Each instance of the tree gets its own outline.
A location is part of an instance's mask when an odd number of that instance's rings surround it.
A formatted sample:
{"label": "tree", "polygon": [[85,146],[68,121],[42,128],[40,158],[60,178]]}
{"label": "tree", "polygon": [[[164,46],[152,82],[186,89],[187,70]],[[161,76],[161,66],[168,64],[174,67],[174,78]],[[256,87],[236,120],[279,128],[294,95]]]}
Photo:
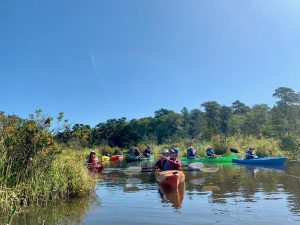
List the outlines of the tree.
{"label": "tree", "polygon": [[297,104],[299,104],[300,102],[300,94],[295,92],[293,89],[285,87],[280,87],[276,89],[275,88],[275,92],[272,96],[279,99],[279,101],[277,101],[277,105],[280,106],[286,107],[290,105]]}
{"label": "tree", "polygon": [[176,113],[171,113],[166,115],[165,115],[158,118],[157,121],[157,128],[156,130],[157,134],[157,138],[158,144],[161,144],[168,141],[169,140],[177,138],[182,137],[182,117],[180,114]]}
{"label": "tree", "polygon": [[75,124],[72,129],[71,134],[71,139],[73,143],[81,145],[79,146],[81,147],[86,147],[88,146],[90,142],[91,136],[92,131],[89,125],[79,124]]}
{"label": "tree", "polygon": [[224,135],[226,139],[227,136],[229,131],[229,121],[232,116],[232,110],[231,108],[226,106],[222,106],[220,113],[220,124],[221,122],[220,127],[221,131]]}
{"label": "tree", "polygon": [[165,109],[163,108],[160,109],[156,111],[155,110],[154,117],[157,118],[162,117],[162,116],[174,113],[174,111]]}
{"label": "tree", "polygon": [[137,135],[136,134],[128,125],[128,123],[125,117],[124,117],[120,119],[111,119],[106,121],[106,123],[99,123],[96,127],[94,133],[94,138],[99,142],[97,143],[102,143],[105,141],[109,146],[114,147],[116,146],[121,147],[128,147],[136,143],[138,139]]}
{"label": "tree", "polygon": [[209,102],[205,102],[200,106],[203,106],[205,110],[206,114],[206,130],[205,132],[206,138],[210,139],[212,136],[220,132],[220,117],[221,107],[217,102],[213,101],[207,101]]}
{"label": "tree", "polygon": [[196,109],[192,109],[190,113],[190,128],[189,133],[192,138],[201,137],[205,122],[205,117],[203,112],[200,111],[202,110]]}
{"label": "tree", "polygon": [[186,107],[185,107],[181,110],[182,118],[182,123],[183,133],[185,137],[189,137],[190,135],[190,113]]}
{"label": "tree", "polygon": [[151,117],[147,117],[139,119],[134,119],[129,122],[129,126],[136,135],[137,135],[139,143],[140,142],[151,143],[156,142],[156,119],[155,119]]}
{"label": "tree", "polygon": [[244,130],[242,129],[244,124],[245,124],[245,120],[246,118],[245,114],[235,114],[229,119],[228,124],[228,131],[229,135],[234,136],[234,135],[241,136],[239,135],[244,134]]}
{"label": "tree", "polygon": [[275,129],[274,128],[275,133],[281,137],[282,139],[283,135],[297,135],[299,130],[297,124],[299,124],[300,106],[299,107],[300,99],[300,94],[295,92],[293,89],[285,87],[280,87],[275,90],[275,92],[272,96],[279,99],[273,109],[272,112],[273,121],[276,121],[277,123],[274,122],[273,126]]}
{"label": "tree", "polygon": [[250,111],[250,107],[247,106],[243,103],[238,100],[237,99],[234,103],[233,101],[231,108],[232,108],[233,114],[244,114]]}
{"label": "tree", "polygon": [[251,117],[250,115],[251,120],[252,134],[257,137],[262,136],[267,134],[270,128],[268,124],[269,124],[270,118],[270,108],[265,104],[257,104],[252,107]]}

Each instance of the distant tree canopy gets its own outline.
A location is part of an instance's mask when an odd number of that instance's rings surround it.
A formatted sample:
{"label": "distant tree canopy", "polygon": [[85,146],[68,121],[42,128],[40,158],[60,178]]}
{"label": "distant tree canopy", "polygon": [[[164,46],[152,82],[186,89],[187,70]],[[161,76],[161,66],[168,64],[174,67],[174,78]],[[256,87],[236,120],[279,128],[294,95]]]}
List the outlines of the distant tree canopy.
{"label": "distant tree canopy", "polygon": [[104,123],[100,123],[92,128],[88,125],[76,124],[72,127],[66,126],[64,130],[57,133],[56,138],[59,142],[68,144],[72,143],[76,143],[83,147],[97,145],[108,145],[112,147],[117,146],[123,148],[132,146],[142,142],[144,143],[161,144],[179,140],[183,138],[188,138],[200,141],[209,140],[216,135],[220,135],[224,137],[237,136],[252,136],[258,138],[274,138],[280,140],[283,148],[291,148],[298,137],[300,137],[300,94],[289,88],[285,87],[280,87],[275,90],[273,95],[277,100],[276,104],[271,108],[265,104],[258,104],[251,107],[238,100],[234,101],[231,106],[220,105],[215,101],[211,101],[205,102],[200,105],[203,109],[195,109],[189,110],[184,107],[179,113],[163,108],[154,112],[154,117],[148,117],[137,119],[133,119],[129,121],[125,118],[117,119],[109,119]]}

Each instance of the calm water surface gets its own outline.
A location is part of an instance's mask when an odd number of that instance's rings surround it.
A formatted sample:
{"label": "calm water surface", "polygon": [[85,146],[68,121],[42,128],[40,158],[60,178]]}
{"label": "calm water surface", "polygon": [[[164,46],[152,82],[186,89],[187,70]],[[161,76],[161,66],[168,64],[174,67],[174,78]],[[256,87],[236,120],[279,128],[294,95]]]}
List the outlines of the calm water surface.
{"label": "calm water surface", "polygon": [[[82,199],[30,209],[25,213],[15,216],[13,224],[60,224],[85,224],[89,225],[100,224],[129,224],[133,225],[160,224],[239,224],[250,225],[271,224],[300,224],[300,163],[290,161],[284,168],[249,167],[229,164],[204,165],[210,167],[217,167],[218,171],[211,173],[185,171],[186,181],[177,192],[165,193],[161,191],[155,181],[153,173],[127,172],[125,168],[131,166],[151,166],[146,164],[127,164],[120,162],[107,164],[105,174],[96,187],[96,195],[86,199]],[[3,216],[0,222],[6,221]]]}

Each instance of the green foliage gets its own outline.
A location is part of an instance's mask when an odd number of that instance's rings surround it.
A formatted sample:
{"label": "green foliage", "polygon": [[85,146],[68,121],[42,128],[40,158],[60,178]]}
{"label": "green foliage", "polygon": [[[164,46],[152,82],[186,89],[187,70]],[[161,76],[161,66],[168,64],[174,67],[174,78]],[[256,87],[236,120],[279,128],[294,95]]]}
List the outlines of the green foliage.
{"label": "green foliage", "polygon": [[277,105],[280,106],[281,106],[286,109],[287,106],[290,105],[295,104],[299,104],[300,102],[300,94],[295,92],[295,91],[290,88],[284,87],[280,87],[276,89],[274,95],[273,93],[273,97],[280,99],[277,101]]}
{"label": "green foliage", "polygon": [[90,175],[84,164],[88,155],[87,152],[82,152],[65,150],[61,153],[56,155],[49,166],[46,171],[43,167],[37,168],[33,171],[31,177],[10,187],[4,186],[0,187],[0,209],[7,211],[11,211],[13,205],[21,206],[26,206],[32,204],[42,204],[47,202],[50,200],[66,199],[72,197],[78,197],[87,195],[91,193],[95,186],[95,180]]}
{"label": "green foliage", "polygon": [[286,151],[287,151],[297,154],[300,148],[300,139],[299,137],[291,136],[285,136],[281,139],[280,144],[280,148]]}
{"label": "green foliage", "polygon": [[52,118],[43,116],[39,109],[35,115],[31,115],[28,119],[22,119],[15,116],[6,116],[2,113],[0,116],[0,180],[0,211],[11,211],[14,206],[26,205],[35,203],[39,204],[54,199],[67,198],[73,196],[87,195],[94,188],[95,182],[90,176],[78,152],[67,152],[61,151],[55,142],[53,135],[49,130]]}
{"label": "green foliage", "polygon": [[247,106],[243,103],[238,100],[234,101],[236,102],[233,102],[231,107],[233,112],[233,114],[237,115],[241,115],[245,114],[250,111],[250,107]]}
{"label": "green foliage", "polygon": [[[52,135],[49,130],[52,118],[43,116],[40,110],[38,110],[35,115],[31,115],[29,119],[24,120],[14,116],[6,116],[2,115],[0,118],[0,134],[1,132],[0,141],[1,144],[0,149],[0,153],[2,157],[3,164],[1,164],[0,173],[1,177],[5,177],[5,184],[12,186],[29,178],[33,170],[40,167],[47,168],[53,156],[57,150],[57,148]],[[42,160],[33,160],[39,158]]]}
{"label": "green foliage", "polygon": [[204,107],[206,114],[206,124],[204,132],[204,137],[205,135],[206,139],[209,139],[216,134],[217,134],[220,132],[221,122],[221,117],[220,119],[221,113],[221,107],[217,102],[213,101],[208,101],[210,102],[205,102],[200,106]]}
{"label": "green foliage", "polygon": [[253,137],[257,140],[267,139],[268,140],[275,139],[282,143],[279,148],[289,149],[292,153],[296,153],[297,144],[292,145],[291,141],[287,142],[286,137],[296,137],[300,136],[300,101],[299,94],[290,88],[278,87],[273,95],[279,101],[271,108],[265,104],[257,104],[250,107],[238,100],[234,101],[231,106],[222,106],[214,101],[204,102],[201,106],[205,110],[195,109],[189,110],[184,107],[179,113],[163,108],[154,112],[154,117],[148,117],[127,121],[126,118],[108,120],[104,123],[99,123],[96,127],[92,128],[81,124],[71,128],[66,126],[64,130],[55,136],[58,141],[74,148],[90,147],[95,146],[108,146],[113,147],[128,148],[139,145],[140,143],[154,145],[164,145],[171,146],[175,143],[182,143],[183,140],[188,142],[207,143],[211,142],[215,147],[216,151],[222,153],[226,151],[226,143],[232,137],[245,140],[249,137]]}

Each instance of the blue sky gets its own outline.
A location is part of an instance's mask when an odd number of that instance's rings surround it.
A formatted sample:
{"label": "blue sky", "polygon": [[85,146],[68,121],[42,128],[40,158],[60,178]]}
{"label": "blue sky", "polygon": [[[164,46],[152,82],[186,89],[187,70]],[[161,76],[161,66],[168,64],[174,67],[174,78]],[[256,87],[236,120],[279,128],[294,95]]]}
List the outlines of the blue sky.
{"label": "blue sky", "polygon": [[192,1],[164,0],[122,0],[106,1],[96,0],[84,1],[62,0],[40,1],[36,0],[1,2],[0,13],[0,79],[1,87],[0,110],[25,117],[37,109],[42,109],[46,114],[55,115],[62,110],[72,123],[79,122],[93,125],[111,118],[126,117],[130,119],[153,115],[154,111],[163,108],[179,111],[185,106],[189,109],[199,108],[201,103],[212,100],[228,106],[237,99],[250,106],[259,103],[266,103],[271,106],[276,102],[272,95],[277,87],[286,86],[300,92],[300,2],[296,0],[285,1],[277,0],[242,1],[238,0],[196,0]]}

